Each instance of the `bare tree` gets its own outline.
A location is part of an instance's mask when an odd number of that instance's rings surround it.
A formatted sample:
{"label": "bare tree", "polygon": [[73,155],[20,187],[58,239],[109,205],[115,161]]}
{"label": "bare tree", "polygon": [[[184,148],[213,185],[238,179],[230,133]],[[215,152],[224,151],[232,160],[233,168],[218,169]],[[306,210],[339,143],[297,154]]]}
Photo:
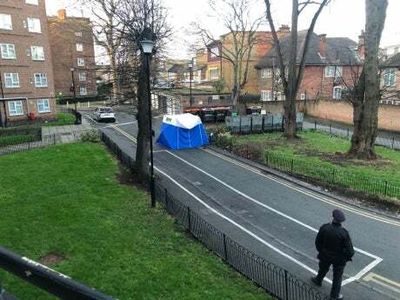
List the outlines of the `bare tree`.
{"label": "bare tree", "polygon": [[92,20],[95,33],[94,37],[97,45],[103,47],[106,52],[110,64],[110,68],[112,85],[112,98],[114,102],[118,101],[120,93],[118,75],[118,51],[121,45],[122,39],[122,33],[124,30],[123,26],[117,17],[117,13],[122,3],[122,0],[78,0],[90,9],[94,17]]}
{"label": "bare tree", "polygon": [[347,155],[352,158],[369,159],[375,159],[376,155],[374,145],[378,129],[378,111],[380,96],[379,56],[379,46],[386,17],[386,11],[388,4],[388,0],[366,0],[366,15],[365,38],[365,59],[363,69],[355,91],[355,95],[352,102],[353,108],[353,117],[354,129],[350,149]]}
{"label": "bare tree", "polygon": [[195,24],[197,30],[197,34],[200,36],[205,47],[207,47],[211,44],[219,45],[218,50],[209,49],[215,56],[230,63],[232,70],[232,82],[231,93],[234,109],[238,110],[239,97],[242,90],[248,81],[249,63],[255,45],[262,42],[256,32],[260,26],[262,21],[262,17],[256,18],[250,16],[251,1],[247,0],[223,0],[215,1],[209,0],[210,8],[217,13],[217,17],[222,21],[228,33],[224,35],[219,39],[214,38],[210,32],[200,24]]}
{"label": "bare tree", "polygon": [[[278,64],[280,71],[280,75],[285,95],[284,112],[284,136],[290,139],[296,137],[296,107],[295,102],[297,93],[303,76],[306,57],[312,34],[313,34],[315,25],[324,7],[328,5],[331,0],[322,0],[318,1],[306,0],[301,1],[297,0],[292,0],[292,20],[290,38],[290,48],[288,68],[288,73],[286,76],[286,72],[281,45],[274,23],[271,10],[271,0],[264,0],[266,7],[266,17],[270,26],[275,45],[278,60]],[[302,49],[297,49],[298,33],[298,20],[299,16],[307,7],[312,5],[317,5],[317,8],[310,23],[305,40],[304,44]],[[297,60],[298,52],[301,54],[299,63]]]}
{"label": "bare tree", "polygon": [[167,12],[162,5],[160,0],[120,0],[120,8],[118,11],[118,18],[124,28],[122,37],[125,51],[129,52],[133,60],[138,64],[137,79],[138,113],[137,112],[138,126],[136,158],[136,171],[145,179],[149,175],[150,145],[151,134],[149,131],[150,112],[147,104],[152,100],[148,96],[147,92],[150,88],[147,81],[146,62],[144,54],[139,51],[141,47],[140,42],[145,39],[151,39],[154,43],[153,56],[161,53],[165,46],[165,43],[171,33],[170,27],[167,21]]}

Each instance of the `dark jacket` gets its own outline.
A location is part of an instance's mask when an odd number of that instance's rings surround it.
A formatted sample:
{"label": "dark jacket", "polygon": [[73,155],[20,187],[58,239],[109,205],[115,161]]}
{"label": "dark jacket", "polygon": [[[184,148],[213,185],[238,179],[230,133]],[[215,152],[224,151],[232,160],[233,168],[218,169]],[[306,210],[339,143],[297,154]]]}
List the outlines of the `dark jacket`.
{"label": "dark jacket", "polygon": [[347,230],[338,223],[333,222],[322,225],[317,235],[315,242],[316,247],[319,253],[317,257],[321,260],[325,260],[337,265],[345,265],[347,261],[350,261],[354,254],[354,251],[351,239]]}

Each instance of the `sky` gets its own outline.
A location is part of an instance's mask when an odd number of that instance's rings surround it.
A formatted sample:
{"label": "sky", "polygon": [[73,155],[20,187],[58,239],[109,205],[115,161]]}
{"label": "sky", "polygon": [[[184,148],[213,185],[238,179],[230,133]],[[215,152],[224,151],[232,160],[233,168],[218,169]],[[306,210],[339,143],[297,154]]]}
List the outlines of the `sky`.
{"label": "sky", "polygon": [[[212,30],[216,37],[227,32],[216,18],[209,17],[213,13],[208,4],[208,0],[163,0],[168,10],[170,23],[174,29],[174,37],[169,47],[169,56],[176,58],[188,56],[187,49],[187,45],[194,41],[190,25],[193,22],[201,22]],[[325,8],[317,22],[315,31],[318,34],[326,33],[328,37],[348,37],[356,41],[365,24],[365,0],[332,0],[331,4]],[[400,21],[399,17],[400,7],[400,0],[388,0],[387,16],[381,42],[381,47],[400,44]],[[278,27],[284,24],[290,24],[291,4],[291,0],[271,0],[272,10],[275,26]],[[66,7],[69,15],[90,17],[87,12],[81,10],[78,5],[74,4],[77,0],[46,0],[47,11],[49,15],[54,15],[58,9]],[[313,12],[311,8],[303,12],[299,22],[299,30],[303,29],[307,29]],[[254,15],[265,12],[265,6],[264,1],[258,0],[253,0]]]}

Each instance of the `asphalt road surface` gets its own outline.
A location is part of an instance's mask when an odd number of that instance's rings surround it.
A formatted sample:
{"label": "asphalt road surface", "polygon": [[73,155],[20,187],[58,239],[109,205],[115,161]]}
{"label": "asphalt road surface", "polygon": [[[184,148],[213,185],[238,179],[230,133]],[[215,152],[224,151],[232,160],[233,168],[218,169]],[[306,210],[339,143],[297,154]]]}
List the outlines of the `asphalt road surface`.
{"label": "asphalt road surface", "polygon": [[[318,269],[314,240],[319,227],[331,220],[331,211],[335,208],[340,208],[345,212],[347,219],[344,225],[349,231],[356,249],[356,254],[345,270],[342,292],[346,299],[400,299],[400,220],[391,218],[338,201],[333,197],[322,195],[297,184],[296,179],[286,180],[215,152],[210,149],[199,149],[171,151],[156,144],[154,158],[156,173],[172,193],[178,196],[199,213],[209,222],[250,250],[269,261],[285,268],[300,279],[307,282]],[[116,124],[96,124],[100,128],[107,133],[127,152],[134,156],[137,124],[133,117],[119,112]],[[329,294],[332,275],[330,271],[321,289],[324,293]],[[161,119],[156,117],[154,128],[157,132]]]}

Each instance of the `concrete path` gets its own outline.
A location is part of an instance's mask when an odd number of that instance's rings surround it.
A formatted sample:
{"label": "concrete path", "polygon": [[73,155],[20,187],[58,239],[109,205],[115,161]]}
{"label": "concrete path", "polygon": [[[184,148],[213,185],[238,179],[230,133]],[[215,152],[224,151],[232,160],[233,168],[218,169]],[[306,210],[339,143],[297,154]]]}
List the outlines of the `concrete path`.
{"label": "concrete path", "polygon": [[90,123],[84,118],[82,118],[82,124],[78,125],[53,126],[46,127],[42,127],[42,142],[47,142],[64,143],[68,143],[73,142],[79,139],[82,133],[93,128]]}

